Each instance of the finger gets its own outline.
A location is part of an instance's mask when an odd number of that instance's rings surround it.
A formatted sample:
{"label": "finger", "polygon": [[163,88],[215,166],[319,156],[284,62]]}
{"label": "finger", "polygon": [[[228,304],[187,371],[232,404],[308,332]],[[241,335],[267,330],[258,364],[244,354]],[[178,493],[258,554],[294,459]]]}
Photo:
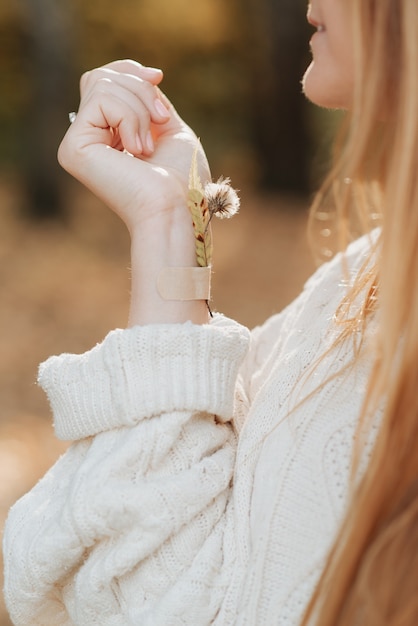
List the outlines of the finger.
{"label": "finger", "polygon": [[170,111],[163,103],[161,97],[161,91],[155,86],[148,81],[130,74],[124,74],[108,68],[99,68],[84,75],[81,87],[83,97],[96,88],[97,84],[104,79],[116,87],[120,86],[127,90],[131,91],[144,105],[148,110],[151,118],[154,123],[159,124],[167,122],[170,116]]}
{"label": "finger", "polygon": [[131,74],[148,81],[155,85],[160,84],[163,78],[163,73],[161,69],[143,65],[136,61],[127,59],[123,60],[114,61],[103,66],[121,73]]}
{"label": "finger", "polygon": [[[112,94],[127,104],[131,109],[137,113],[138,119],[138,126],[136,130],[139,137],[139,144],[142,148],[132,153],[137,154],[142,153],[149,156],[154,151],[154,144],[151,131],[151,122],[162,124],[166,122],[169,118],[170,114],[164,106],[159,98],[159,94],[152,85],[148,83],[144,85],[138,83],[138,79],[134,79],[125,75],[117,75],[114,77],[112,72],[112,78],[103,77],[96,80],[94,86],[83,99],[80,108],[84,107],[86,102],[88,103],[94,94]],[[135,143],[138,147],[138,135]],[[104,76],[108,76],[105,72]]]}
{"label": "finger", "polygon": [[161,90],[159,87],[155,87],[156,91],[160,100],[163,104],[166,110],[170,112],[170,117],[163,125],[159,125],[155,127],[154,132],[157,137],[167,132],[171,133],[175,133],[182,130],[188,130],[193,136],[194,134],[192,130],[188,127],[182,118],[179,114],[174,106],[165,94]]}
{"label": "finger", "polygon": [[105,82],[102,89],[94,91],[85,99],[80,107],[76,120],[70,129],[79,135],[80,148],[95,144],[101,144],[118,149],[122,148],[133,154],[138,155],[142,154],[149,155],[152,151],[146,142],[147,134],[150,124],[149,114],[145,107],[129,92],[121,90],[116,94],[111,90],[107,91]]}
{"label": "finger", "polygon": [[122,61],[112,61],[112,62],[84,73],[81,78],[80,83],[80,89],[82,92],[83,85],[90,76],[99,70],[107,69],[120,74],[126,74],[134,76],[143,80],[145,80],[153,85],[159,85],[163,78],[163,71],[154,67],[148,67],[132,60],[127,59]]}
{"label": "finger", "polygon": [[[95,87],[82,102],[81,110],[88,109],[92,105],[91,119],[98,113],[93,108],[99,106],[101,115],[105,118],[105,124],[115,130],[120,138],[122,147],[133,154],[151,154],[153,147],[147,139],[150,130],[151,116],[146,106],[140,98],[130,90],[110,79],[102,78],[97,81]],[[113,148],[118,145],[114,138]],[[122,117],[126,110],[126,118]],[[94,124],[98,124],[95,118]],[[100,115],[97,120],[102,119]]]}

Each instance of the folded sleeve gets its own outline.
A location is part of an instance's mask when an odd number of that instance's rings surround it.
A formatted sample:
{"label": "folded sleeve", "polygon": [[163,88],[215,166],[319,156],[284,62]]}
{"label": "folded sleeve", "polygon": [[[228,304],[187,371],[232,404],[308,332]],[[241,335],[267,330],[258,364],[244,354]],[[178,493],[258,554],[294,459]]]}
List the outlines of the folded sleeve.
{"label": "folded sleeve", "polygon": [[99,625],[104,626],[139,624],[210,624],[218,610],[228,582],[225,575],[224,536],[235,456],[236,436],[232,424],[236,379],[248,349],[249,332],[244,328],[219,316],[209,325],[160,325],[112,331],[103,342],[84,355],[64,355],[50,358],[40,369],[39,382],[50,397],[57,436],[75,442],[31,492],[18,501],[9,513],[4,535],[5,599],[14,625]]}
{"label": "folded sleeve", "polygon": [[247,346],[250,333],[243,327],[219,315],[211,325],[198,326],[188,323],[177,327],[170,325],[154,325],[112,331],[102,343],[83,355],[66,354],[50,358],[40,367],[39,382],[47,394],[53,411],[55,431],[59,439],[74,441],[122,426],[132,426],[145,419],[171,411],[202,411],[216,415],[223,420],[229,420],[232,416],[236,374]]}

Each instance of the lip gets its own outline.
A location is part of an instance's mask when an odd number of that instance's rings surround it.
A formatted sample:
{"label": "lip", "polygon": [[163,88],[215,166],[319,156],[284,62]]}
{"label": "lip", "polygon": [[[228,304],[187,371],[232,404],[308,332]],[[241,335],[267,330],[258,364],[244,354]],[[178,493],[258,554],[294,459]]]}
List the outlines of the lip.
{"label": "lip", "polygon": [[309,46],[310,46],[312,52],[317,49],[320,44],[321,41],[324,41],[322,37],[321,38],[321,33],[320,31],[316,31],[312,36],[309,42]]}
{"label": "lip", "polygon": [[325,28],[322,24],[318,23],[314,23],[310,22],[313,26],[315,26],[316,30],[313,34],[309,42],[309,43],[311,47],[316,44],[314,43],[317,41],[322,40],[324,35],[326,32]]}

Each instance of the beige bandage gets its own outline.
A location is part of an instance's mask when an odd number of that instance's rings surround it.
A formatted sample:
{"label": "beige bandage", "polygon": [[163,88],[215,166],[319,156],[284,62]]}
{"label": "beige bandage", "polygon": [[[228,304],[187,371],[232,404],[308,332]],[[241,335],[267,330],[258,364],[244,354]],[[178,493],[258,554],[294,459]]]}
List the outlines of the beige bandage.
{"label": "beige bandage", "polygon": [[167,267],[162,269],[159,274],[157,280],[157,288],[160,295],[164,300],[186,301],[191,300],[210,300],[211,266],[207,267]]}

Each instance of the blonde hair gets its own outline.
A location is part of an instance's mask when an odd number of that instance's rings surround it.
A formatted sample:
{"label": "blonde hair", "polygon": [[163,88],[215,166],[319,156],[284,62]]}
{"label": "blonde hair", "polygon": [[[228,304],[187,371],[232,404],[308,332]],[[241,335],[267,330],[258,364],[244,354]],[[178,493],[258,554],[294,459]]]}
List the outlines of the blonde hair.
{"label": "blonde hair", "polygon": [[[377,215],[382,228],[378,243],[371,253],[371,261],[359,274],[351,291],[338,312],[346,326],[342,336],[344,340],[358,324],[366,325],[372,311],[379,325],[374,366],[369,382],[362,415],[362,422],[374,413],[383,399],[385,406],[377,440],[367,469],[359,484],[354,488],[347,514],[303,622],[304,626],[314,624],[320,626],[416,626],[418,620],[418,168],[418,0],[348,0],[353,8],[357,75],[353,103],[343,134],[344,140],[337,144],[337,161],[313,204],[312,225],[320,223],[327,236],[332,229],[323,227],[325,220],[331,219],[340,247],[347,244],[353,230],[370,230]],[[365,304],[354,319],[346,314],[355,298],[365,288]],[[331,213],[324,211],[324,206],[334,206]],[[356,460],[362,454],[357,449]]]}

